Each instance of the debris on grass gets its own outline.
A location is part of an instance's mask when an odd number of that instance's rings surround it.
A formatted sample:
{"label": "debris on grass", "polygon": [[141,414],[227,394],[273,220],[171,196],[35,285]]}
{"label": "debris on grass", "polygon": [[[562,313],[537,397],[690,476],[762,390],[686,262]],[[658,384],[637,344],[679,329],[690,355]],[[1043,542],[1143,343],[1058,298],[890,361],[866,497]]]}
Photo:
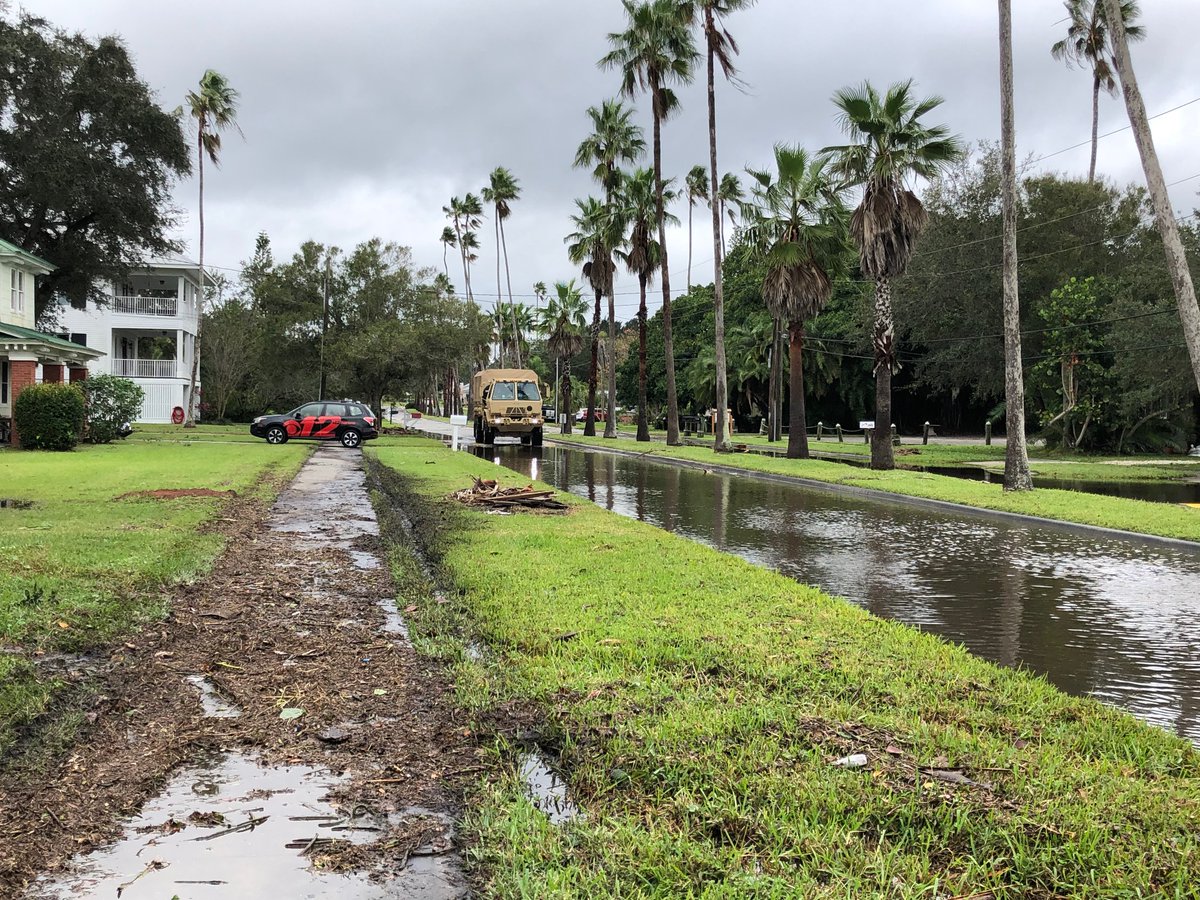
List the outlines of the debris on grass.
{"label": "debris on grass", "polygon": [[116,496],[114,500],[135,499],[158,499],[162,500],[199,497],[204,498],[235,498],[237,495],[235,490],[225,490],[221,491],[207,488],[191,488],[187,489],[162,489],[133,491]]}
{"label": "debris on grass", "polygon": [[521,488],[502,488],[495,480],[472,477],[473,487],[456,491],[451,495],[453,499],[466,505],[487,507],[493,509],[530,508],[556,510],[566,510],[568,505],[554,498],[554,490],[535,490],[531,484]]}

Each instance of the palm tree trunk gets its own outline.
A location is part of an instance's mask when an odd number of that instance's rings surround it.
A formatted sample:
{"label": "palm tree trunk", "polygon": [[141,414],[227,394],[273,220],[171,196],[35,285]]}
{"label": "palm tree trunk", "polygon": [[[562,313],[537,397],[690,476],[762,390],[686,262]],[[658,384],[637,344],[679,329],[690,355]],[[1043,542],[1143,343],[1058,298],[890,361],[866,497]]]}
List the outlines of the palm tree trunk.
{"label": "palm tree trunk", "polygon": [[1092,103],[1092,120],[1091,143],[1090,161],[1088,179],[1089,184],[1094,183],[1097,159],[1098,134],[1099,97],[1101,86],[1099,76],[1094,76],[1093,80]]}
{"label": "palm tree trunk", "polygon": [[802,358],[805,330],[803,321],[792,321],[789,326],[789,436],[786,457],[792,459],[809,459],[809,450],[807,438],[806,419]]}
{"label": "palm tree trunk", "polygon": [[[673,446],[680,444],[678,415],[679,416],[671,319],[671,299],[664,205],[661,151],[661,119],[660,100],[655,96],[653,115],[653,157],[656,188],[656,212],[658,220],[661,259],[660,264],[663,301],[663,329],[667,402],[667,444]],[[656,85],[653,93],[659,92]]]}
{"label": "palm tree trunk", "polygon": [[571,390],[570,357],[563,357],[561,361],[561,379],[560,394],[561,404],[557,411],[563,415],[563,422],[562,433],[568,435],[572,434],[573,428],[573,415],[571,411]]}
{"label": "palm tree trunk", "polygon": [[1113,54],[1121,81],[1127,110],[1141,157],[1158,226],[1164,245],[1164,250],[1196,384],[1200,389],[1200,311],[1187,260],[1154,144],[1146,111],[1130,58],[1121,10],[1120,0],[1104,0],[1108,17]]}
{"label": "palm tree trunk", "polygon": [[778,317],[773,316],[772,321],[768,382],[768,407],[767,411],[768,429],[768,442],[775,442],[778,438],[778,422],[776,416],[777,374],[780,363],[778,350],[780,325]]}
{"label": "palm tree trunk", "polygon": [[[1003,294],[1005,349],[1006,454],[1004,491],[1027,491],[1033,488],[1029,464],[1025,433],[1024,397],[1017,262],[1016,226],[1017,213],[1011,7],[1011,0],[999,0],[1001,92],[1003,247]],[[1095,160],[1095,122],[1094,118],[1092,155],[1093,175]]]}
{"label": "palm tree trunk", "polygon": [[606,420],[603,437],[613,439],[617,438],[616,417],[616,336],[615,313],[615,286],[610,283],[608,294],[608,354],[606,370],[607,397],[606,410]]}
{"label": "palm tree trunk", "polygon": [[500,247],[503,253],[505,274],[508,293],[509,304],[511,312],[514,335],[514,356],[516,367],[520,369],[523,365],[521,351],[521,333],[511,287],[511,278],[507,254],[506,239],[503,226],[503,221],[497,215],[500,240]]}
{"label": "palm tree trunk", "polygon": [[688,228],[688,255],[687,286],[688,294],[690,294],[692,284],[693,232],[693,216],[694,202],[689,195]]}
{"label": "palm tree trunk", "polygon": [[894,459],[891,438],[892,410],[891,386],[895,360],[894,337],[894,325],[890,281],[886,276],[876,279],[874,319],[874,337],[876,397],[875,425],[871,449],[871,469],[888,470],[894,469]]}
{"label": "palm tree trunk", "polygon": [[197,133],[199,201],[198,209],[199,229],[199,243],[198,247],[199,287],[197,297],[197,322],[193,345],[193,356],[190,372],[184,428],[195,428],[195,416],[198,370],[200,356],[205,282],[204,267],[204,168],[203,164],[204,152],[204,128],[202,122]]}
{"label": "palm tree trunk", "polygon": [[649,442],[650,438],[647,403],[647,304],[646,300],[647,286],[647,275],[639,272],[640,301],[638,313],[639,340],[638,357],[638,375],[639,381],[637,431],[637,441]]}
{"label": "palm tree trunk", "polygon": [[468,300],[473,300],[471,292],[467,260],[467,249],[463,246],[462,231],[457,214],[454,218],[454,224],[464,276],[464,288],[466,292]]}
{"label": "palm tree trunk", "polygon": [[[714,307],[715,329],[715,407],[716,411],[714,452],[727,452],[730,448],[730,439],[727,433],[728,380],[725,339],[722,268],[724,252],[723,240],[719,234],[721,222],[717,206],[713,203],[714,244]],[[704,8],[706,34],[708,38],[707,69],[707,93],[711,184],[717,184],[718,175],[714,61],[715,49],[713,43],[716,35],[712,6],[707,4]]]}
{"label": "palm tree trunk", "polygon": [[602,292],[596,289],[595,293],[594,314],[590,330],[591,336],[591,355],[589,371],[587,406],[584,436],[594,437],[596,433],[595,428],[595,414],[598,373],[598,358]]}

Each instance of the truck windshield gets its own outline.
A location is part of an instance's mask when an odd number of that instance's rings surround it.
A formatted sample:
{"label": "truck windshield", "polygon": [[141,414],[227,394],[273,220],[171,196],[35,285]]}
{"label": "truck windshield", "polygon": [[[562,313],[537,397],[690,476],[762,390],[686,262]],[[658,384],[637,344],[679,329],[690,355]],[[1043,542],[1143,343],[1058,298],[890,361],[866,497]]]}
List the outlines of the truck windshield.
{"label": "truck windshield", "polygon": [[493,385],[490,397],[493,400],[514,401],[514,383],[498,382]]}
{"label": "truck windshield", "polygon": [[541,398],[536,382],[522,382],[517,384],[517,394],[518,400],[525,401],[539,401]]}

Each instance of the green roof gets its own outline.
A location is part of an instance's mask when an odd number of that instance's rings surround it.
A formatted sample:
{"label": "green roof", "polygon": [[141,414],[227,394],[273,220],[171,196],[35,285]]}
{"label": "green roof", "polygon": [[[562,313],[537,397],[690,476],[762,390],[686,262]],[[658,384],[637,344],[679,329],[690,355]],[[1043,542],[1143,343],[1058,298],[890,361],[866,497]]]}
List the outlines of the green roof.
{"label": "green roof", "polygon": [[31,253],[12,243],[0,238],[0,253],[11,253],[25,258],[29,261],[54,271],[57,267],[48,261]]}
{"label": "green roof", "polygon": [[0,322],[0,340],[7,336],[18,340],[35,341],[57,349],[68,350],[74,353],[82,353],[87,355],[100,356],[104,355],[103,351],[98,351],[59,337],[23,327]]}

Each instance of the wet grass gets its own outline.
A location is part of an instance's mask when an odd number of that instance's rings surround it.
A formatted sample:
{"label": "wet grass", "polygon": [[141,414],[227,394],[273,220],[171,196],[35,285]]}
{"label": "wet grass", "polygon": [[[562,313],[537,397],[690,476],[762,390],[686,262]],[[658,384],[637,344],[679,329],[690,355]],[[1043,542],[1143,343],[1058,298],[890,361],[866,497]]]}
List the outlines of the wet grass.
{"label": "wet grass", "polygon": [[[644,453],[648,458],[679,459],[710,466],[717,465],[880,491],[1064,521],[1200,542],[1200,511],[1179,505],[1118,498],[1057,489],[1040,489],[1026,493],[1004,493],[1001,485],[927,473],[899,470],[880,472],[826,460],[792,460],[737,453],[716,455],[703,447],[670,447],[658,443],[628,446],[624,444],[614,449]],[[612,440],[573,438],[570,442],[612,449]]]}
{"label": "wet grass", "polygon": [[[897,897],[962,897],[990,890],[996,898],[1198,897],[1200,877],[1200,755],[1185,742],[1093,701],[1068,697],[1038,678],[985,663],[955,647],[737,559],[565,495],[571,514],[494,516],[453,506],[444,498],[476,474],[519,485],[519,475],[415,438],[367,451],[399,474],[402,486],[380,502],[406,506],[416,525],[412,533],[457,590],[442,603],[414,590],[410,619],[419,641],[454,660],[462,698],[480,718],[532,704],[542,712],[541,743],[559,755],[584,817],[558,829],[531,805],[514,778],[486,785],[467,824],[475,864],[493,896]],[[478,635],[493,649],[490,663],[470,664],[454,646]],[[851,770],[832,763],[854,752],[867,755],[867,766]],[[402,583],[413,561],[400,555],[393,566]],[[951,783],[931,770],[956,772],[976,784]]]}
{"label": "wet grass", "polygon": [[188,429],[176,425],[140,424],[134,426],[134,432],[124,440],[131,443],[160,442],[221,442],[232,441],[250,443],[262,443],[263,439],[255,437],[249,433],[249,423],[228,425],[198,425],[194,428]]}

